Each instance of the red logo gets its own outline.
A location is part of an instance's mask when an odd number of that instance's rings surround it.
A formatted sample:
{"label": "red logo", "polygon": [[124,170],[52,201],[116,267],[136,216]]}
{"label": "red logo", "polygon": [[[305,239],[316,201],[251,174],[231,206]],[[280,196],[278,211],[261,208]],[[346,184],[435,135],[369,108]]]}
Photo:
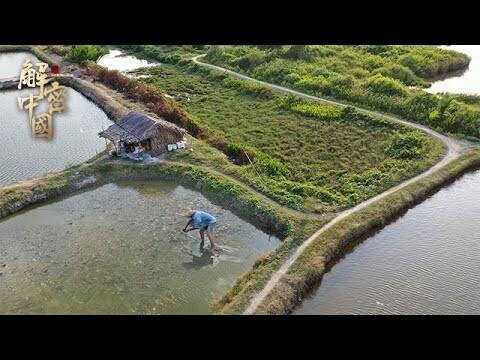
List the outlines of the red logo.
{"label": "red logo", "polygon": [[59,73],[59,69],[57,65],[52,65],[51,68],[51,73],[53,74],[57,74]]}

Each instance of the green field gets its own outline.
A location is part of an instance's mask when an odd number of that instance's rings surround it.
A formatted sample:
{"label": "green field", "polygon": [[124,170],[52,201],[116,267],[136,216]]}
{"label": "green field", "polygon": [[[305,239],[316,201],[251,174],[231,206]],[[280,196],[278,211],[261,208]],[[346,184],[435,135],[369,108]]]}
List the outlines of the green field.
{"label": "green field", "polygon": [[260,86],[203,70],[193,65],[164,65],[158,67],[145,69],[139,72],[152,76],[143,81],[162,94],[166,94],[182,107],[195,122],[209,131],[211,139],[228,144],[228,148],[245,149],[255,165],[248,162],[241,166],[232,164],[226,158],[200,142],[196,143],[193,151],[179,156],[179,160],[191,161],[212,167],[234,176],[282,204],[297,209],[322,213],[347,208],[429,168],[438,160],[444,149],[439,142],[417,131],[377,118],[361,114],[352,109],[314,103],[290,96],[280,96]]}
{"label": "green field", "polygon": [[309,94],[337,99],[353,104],[402,116],[409,120],[425,124],[442,132],[473,138],[480,138],[480,106],[466,102],[456,96],[430,94],[420,89],[430,85],[428,79],[436,76],[440,76],[468,67],[469,58],[464,54],[431,46],[397,45],[393,46],[381,45],[349,46],[303,46],[299,45],[287,46],[275,46],[213,46],[209,48],[205,61],[247,74],[255,78],[296,89]]}

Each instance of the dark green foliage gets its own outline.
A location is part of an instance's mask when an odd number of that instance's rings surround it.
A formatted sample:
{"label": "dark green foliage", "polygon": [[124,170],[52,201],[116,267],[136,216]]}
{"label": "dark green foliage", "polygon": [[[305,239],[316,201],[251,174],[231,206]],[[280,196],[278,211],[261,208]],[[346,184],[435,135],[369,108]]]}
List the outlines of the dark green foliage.
{"label": "dark green foliage", "polygon": [[50,45],[49,47],[48,45],[48,50],[58,55],[63,56],[71,55],[72,48],[71,46],[59,45]]}
{"label": "dark green foliage", "polygon": [[306,49],[306,45],[292,45],[285,54],[285,57],[298,60],[299,59],[303,59],[305,58],[307,53]]}
{"label": "dark green foliage", "polygon": [[465,94],[450,94],[451,97],[452,95],[454,99],[460,102],[462,102],[466,104],[475,105],[480,105],[480,97],[479,95]]}
{"label": "dark green foliage", "polygon": [[199,46],[183,45],[175,46],[153,45],[122,45],[118,47],[142,57],[163,63],[175,64],[181,61],[184,57],[189,55],[200,54],[205,51],[204,46],[198,45]]}
{"label": "dark green foliage", "polygon": [[71,45],[71,60],[78,63],[83,63],[87,61],[97,61],[99,57],[108,53],[110,51],[105,46],[89,45]]}
{"label": "dark green foliage", "polygon": [[251,163],[249,162],[255,160],[257,155],[257,151],[253,147],[237,142],[232,142],[228,144],[225,152],[232,160],[235,164],[240,165],[245,165]]}
{"label": "dark green foliage", "polygon": [[404,66],[397,64],[392,64],[385,66],[381,67],[372,71],[372,75],[379,74],[389,78],[396,79],[409,86],[425,86],[427,83],[418,78],[410,69]]}
{"label": "dark green foliage", "polygon": [[424,140],[419,134],[415,133],[410,133],[402,134],[398,133],[393,136],[389,145],[386,149],[387,153],[394,158],[405,159],[409,159],[421,157],[423,153],[424,149]]}
{"label": "dark green foliage", "polygon": [[[468,67],[469,59],[466,55],[432,46],[380,45],[356,46],[329,46],[296,45],[279,47],[237,46],[212,46],[207,53],[206,61],[242,72],[262,80],[294,88],[304,92],[322,97],[332,97],[364,107],[399,115],[413,121],[431,126],[441,132],[457,134],[474,138],[480,138],[480,104],[475,98],[464,96],[456,96],[457,102],[449,105],[448,110],[442,109],[443,98],[426,92],[409,86],[424,87],[429,85],[425,79]],[[248,57],[251,52],[262,62],[251,62],[246,66],[238,67],[238,59]]]}
{"label": "dark green foliage", "polygon": [[260,165],[268,175],[273,175],[271,176],[278,175],[287,174],[288,172],[287,167],[278,160],[264,153],[259,153],[255,158],[255,163]]}
{"label": "dark green foliage", "polygon": [[407,95],[407,90],[403,84],[399,81],[382,75],[378,73],[375,75],[366,79],[363,84],[365,88],[375,93],[382,94],[390,96],[403,96]]}
{"label": "dark green foliage", "polygon": [[224,85],[231,88],[234,88],[244,93],[256,96],[257,97],[265,99],[272,99],[275,94],[274,90],[271,88],[253,81],[243,81],[239,79],[232,77],[225,77],[223,81]]}

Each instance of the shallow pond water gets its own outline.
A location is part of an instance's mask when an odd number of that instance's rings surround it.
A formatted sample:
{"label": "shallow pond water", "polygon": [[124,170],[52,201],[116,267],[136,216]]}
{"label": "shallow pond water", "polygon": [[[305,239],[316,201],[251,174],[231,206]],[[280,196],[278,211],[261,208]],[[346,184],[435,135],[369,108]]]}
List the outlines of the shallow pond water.
{"label": "shallow pond water", "polygon": [[144,67],[158,66],[161,63],[151,62],[141,59],[131,55],[126,55],[120,50],[114,49],[110,49],[109,53],[104,55],[98,59],[97,63],[102,66],[106,67],[110,70],[117,70],[126,73]]}
{"label": "shallow pond water", "polygon": [[[207,314],[211,300],[222,295],[240,274],[248,270],[258,256],[277,247],[281,241],[259,230],[230,212],[212,203],[198,192],[168,182],[138,181],[113,183],[26,211],[0,222],[0,313],[7,314],[23,313],[130,314]],[[189,207],[210,212],[217,218],[216,238],[221,250],[212,254],[207,238],[202,252],[197,231],[186,234],[181,231],[187,220],[179,215]]]}
{"label": "shallow pond water", "polygon": [[78,92],[70,88],[67,92],[67,110],[62,113],[54,113],[53,120],[53,139],[50,140],[32,137],[27,110],[19,110],[16,98],[20,96],[28,96],[29,90],[17,90],[0,91],[0,123],[2,134],[2,143],[0,149],[0,186],[51,171],[62,170],[67,166],[85,161],[104,149],[106,145],[105,140],[98,137],[98,133],[112,124],[104,112]]}

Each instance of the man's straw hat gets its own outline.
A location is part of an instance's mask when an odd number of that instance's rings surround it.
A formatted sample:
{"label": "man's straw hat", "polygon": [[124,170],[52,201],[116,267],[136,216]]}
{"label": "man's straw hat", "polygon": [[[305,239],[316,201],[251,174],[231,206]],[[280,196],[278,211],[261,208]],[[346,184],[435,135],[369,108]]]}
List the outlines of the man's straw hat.
{"label": "man's straw hat", "polygon": [[192,217],[196,212],[196,210],[189,209],[189,210],[182,215],[185,217]]}

